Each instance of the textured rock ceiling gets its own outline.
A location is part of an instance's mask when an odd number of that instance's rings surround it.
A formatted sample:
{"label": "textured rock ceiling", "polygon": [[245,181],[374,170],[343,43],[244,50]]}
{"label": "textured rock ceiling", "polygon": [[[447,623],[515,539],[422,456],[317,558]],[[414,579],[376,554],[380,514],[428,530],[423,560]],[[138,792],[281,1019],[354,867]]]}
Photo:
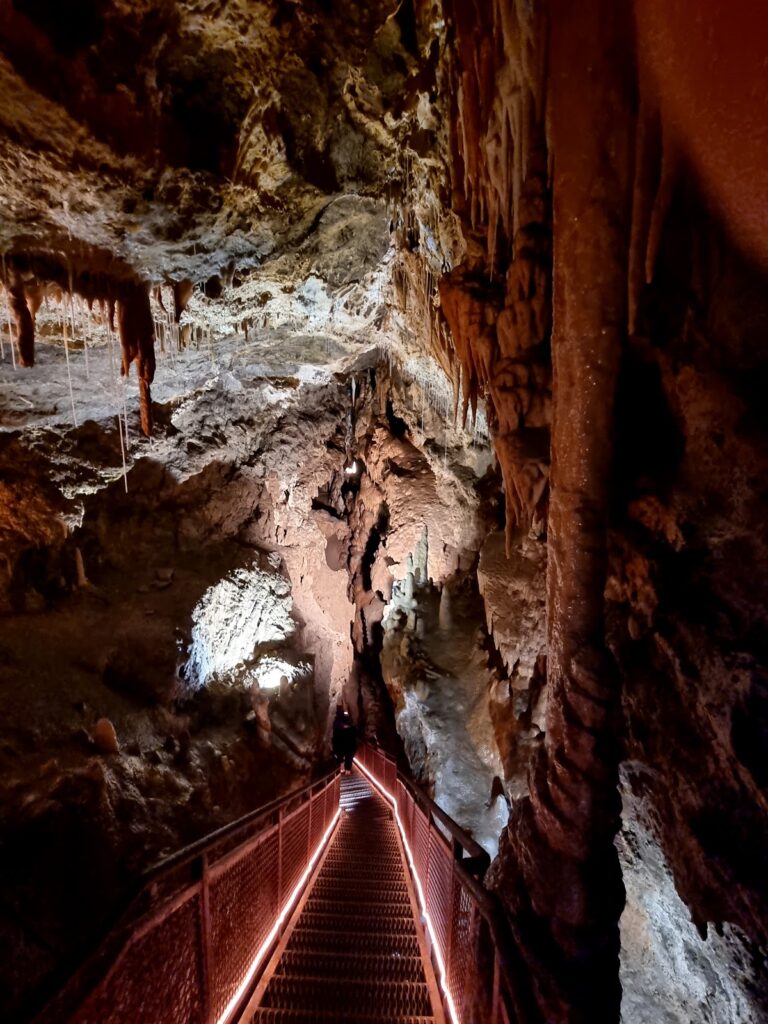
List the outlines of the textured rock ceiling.
{"label": "textured rock ceiling", "polygon": [[[140,384],[142,431],[152,433],[150,386],[155,374],[154,334],[176,346],[261,327],[281,350],[287,333],[300,337],[308,331],[358,337],[381,325],[382,293],[389,276],[390,233],[398,218],[395,201],[407,189],[409,170],[418,154],[437,167],[435,84],[441,27],[436,8],[394,3],[361,4],[104,2],[85,0],[72,6],[43,2],[5,4],[0,12],[0,86],[6,99],[0,112],[0,240],[10,319],[15,320],[21,365],[33,363],[35,338],[66,346],[81,334],[106,344],[109,329],[119,333],[124,374],[135,361]],[[99,305],[95,317],[76,318],[66,293]]]}
{"label": "textured rock ceiling", "polygon": [[135,272],[155,283],[186,278],[197,281],[257,266],[287,245],[305,239],[330,197],[343,193],[380,197],[399,185],[403,172],[400,149],[408,140],[429,146],[430,90],[434,83],[436,28],[416,25],[411,4],[231,3],[79,0],[75,5],[33,1],[3,5],[0,20],[2,46],[2,239],[4,251],[70,255],[80,266],[110,274]]}

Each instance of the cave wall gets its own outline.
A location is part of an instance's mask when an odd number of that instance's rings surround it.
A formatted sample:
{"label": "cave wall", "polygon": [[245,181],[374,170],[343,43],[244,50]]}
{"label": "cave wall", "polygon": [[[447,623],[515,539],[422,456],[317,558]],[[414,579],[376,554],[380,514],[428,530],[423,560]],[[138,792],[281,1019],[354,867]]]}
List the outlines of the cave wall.
{"label": "cave wall", "polygon": [[[455,370],[471,400],[476,387],[484,388],[507,494],[507,530],[521,520],[539,530],[529,467],[508,455],[528,442],[526,415],[539,394],[529,375],[526,399],[507,393],[510,322],[517,338],[551,342],[553,410],[551,461],[535,472],[548,477],[547,549],[549,566],[546,740],[531,772],[532,804],[514,807],[508,842],[497,869],[500,894],[511,902],[522,948],[539,951],[530,962],[545,1019],[616,1019],[620,988],[585,984],[584,942],[618,956],[617,922],[624,899],[611,846],[619,821],[615,767],[620,756],[637,768],[633,784],[653,808],[642,822],[702,935],[728,921],[746,967],[731,1011],[737,1019],[760,1019],[763,998],[746,978],[756,969],[764,993],[764,909],[754,881],[762,873],[764,809],[755,752],[761,744],[762,635],[765,604],[758,581],[739,583],[740,569],[726,566],[725,548],[745,548],[743,566],[763,564],[763,518],[751,515],[763,498],[757,483],[765,451],[757,402],[744,391],[747,377],[758,381],[765,364],[761,256],[734,199],[736,165],[759,143],[734,97],[728,126],[744,139],[717,172],[702,151],[702,112],[680,109],[697,60],[675,34],[681,12],[638,11],[638,49],[632,19],[615,9],[580,8],[574,22],[561,4],[503,16],[495,5],[453,11],[454,210],[463,211],[463,229],[477,246],[440,286],[441,307],[454,341]],[[552,336],[539,309],[548,307],[547,252],[537,279],[519,219],[528,187],[541,188],[527,168],[543,138],[550,170],[537,221],[554,239]],[[691,939],[688,973],[702,1019],[725,1011],[715,992],[730,988],[731,955]],[[751,46],[738,44],[756,11],[747,3],[726,25],[720,62],[730,91],[756,73]],[[635,973],[630,943],[623,951],[626,1020],[639,1013],[635,985],[657,985],[672,973],[657,940],[656,957]],[[470,20],[488,26],[484,64],[474,61]],[[636,803],[624,787],[625,830],[632,832]],[[552,940],[565,956],[552,989]],[[561,857],[575,855],[581,882],[567,872]],[[597,939],[596,907],[606,908],[604,937]],[[625,914],[638,911],[637,873]],[[559,878],[570,897],[556,896],[546,876]],[[682,85],[673,77],[669,51],[682,63]],[[544,849],[556,850],[560,867],[545,867]],[[520,155],[495,163],[513,140]],[[569,608],[566,597],[574,583],[583,590]],[[587,867],[602,845],[603,868]],[[535,72],[547,52],[547,82]],[[509,285],[528,282],[513,303]],[[586,724],[585,747],[571,731]],[[584,615],[590,606],[596,617],[586,633]],[[595,828],[587,825],[585,784]],[[513,61],[515,88],[504,74]],[[671,1005],[681,997],[670,981]],[[584,120],[596,102],[593,127]]]}

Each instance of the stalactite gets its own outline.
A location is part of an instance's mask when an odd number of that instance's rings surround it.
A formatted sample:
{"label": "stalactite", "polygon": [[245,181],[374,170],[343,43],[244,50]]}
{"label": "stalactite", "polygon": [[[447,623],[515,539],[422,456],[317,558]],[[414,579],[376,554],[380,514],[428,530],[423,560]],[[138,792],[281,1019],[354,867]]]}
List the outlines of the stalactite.
{"label": "stalactite", "polygon": [[120,442],[124,484],[125,492],[128,493],[128,486],[126,456],[127,442],[127,416],[125,422],[125,434],[123,430],[123,423],[121,415],[120,381],[125,379],[118,376],[115,357],[115,343],[113,322],[114,304],[110,303],[109,315],[106,319],[107,324],[110,370],[110,377],[113,388],[113,395],[116,405],[116,417]]}
{"label": "stalactite", "polygon": [[[73,280],[73,272],[71,262],[68,267],[68,275],[71,317],[72,325],[72,337],[74,342],[76,337],[75,316],[75,311],[74,302],[75,296]],[[83,331],[83,342],[86,378],[90,379],[90,373],[88,351],[87,339]]]}
{"label": "stalactite", "polygon": [[148,290],[139,284],[123,290],[117,301],[117,321],[122,353],[122,375],[127,376],[132,362],[136,361],[139,383],[141,430],[146,437],[151,437],[153,424],[152,419],[150,386],[154,376],[156,366],[154,347],[154,328]]}
{"label": "stalactite", "polygon": [[70,356],[69,351],[69,344],[66,331],[65,314],[63,308],[64,301],[62,296],[61,302],[62,304],[62,333],[64,344],[68,386],[73,419],[73,424],[76,429],[78,424],[74,398]]}
{"label": "stalactite", "polygon": [[641,85],[641,92],[635,148],[635,174],[633,192],[632,226],[629,257],[628,320],[630,335],[637,331],[637,318],[641,295],[646,281],[646,260],[653,199],[657,186],[660,157],[660,132],[659,113],[656,103],[649,99],[647,92]]}
{"label": "stalactite", "polygon": [[34,322],[25,296],[23,280],[12,272],[7,292],[11,310],[16,326],[16,339],[20,366],[27,368],[34,366]]}
{"label": "stalactite", "polygon": [[14,371],[16,367],[15,341],[12,326],[11,309],[8,289],[6,286],[5,293],[5,303],[6,315],[9,337],[9,344],[11,352],[12,364]]}
{"label": "stalactite", "polygon": [[650,220],[645,258],[645,281],[649,284],[653,281],[654,270],[663,228],[672,200],[675,185],[678,177],[680,160],[679,151],[670,127],[662,122],[662,141],[661,174],[659,185],[654,202]]}

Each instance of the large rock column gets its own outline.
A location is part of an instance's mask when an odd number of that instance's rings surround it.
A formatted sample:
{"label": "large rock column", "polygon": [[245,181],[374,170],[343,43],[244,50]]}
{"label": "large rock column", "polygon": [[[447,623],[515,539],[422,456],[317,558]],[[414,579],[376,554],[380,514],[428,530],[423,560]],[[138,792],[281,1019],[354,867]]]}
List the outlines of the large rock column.
{"label": "large rock column", "polygon": [[626,328],[627,262],[634,125],[631,11],[617,0],[551,0],[549,137],[554,163],[554,318],[552,339],[554,390],[548,577],[548,672],[549,694],[546,741],[531,766],[530,796],[515,806],[507,832],[502,891],[511,908],[515,933],[529,968],[539,1018],[548,1024],[618,1022],[620,1007],[618,923],[625,895],[613,842],[619,823],[617,721],[621,691],[604,644],[603,597],[606,573],[606,530],[611,469],[614,395],[619,359]]}

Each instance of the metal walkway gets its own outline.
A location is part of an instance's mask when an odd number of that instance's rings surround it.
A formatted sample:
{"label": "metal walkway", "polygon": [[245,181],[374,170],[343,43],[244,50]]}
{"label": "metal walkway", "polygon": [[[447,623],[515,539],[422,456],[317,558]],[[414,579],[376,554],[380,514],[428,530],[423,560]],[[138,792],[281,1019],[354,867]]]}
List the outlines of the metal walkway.
{"label": "metal walkway", "polygon": [[340,823],[314,878],[262,980],[254,1000],[259,1005],[251,1019],[254,1024],[308,1024],[333,1020],[337,1024],[440,1024],[445,1020],[425,943],[391,808],[358,771],[342,778]]}
{"label": "metal walkway", "polygon": [[35,1017],[35,1024],[443,1024],[507,1024],[528,1018],[526,972],[497,903],[480,883],[489,861],[481,847],[400,772],[394,759],[382,750],[361,743],[352,777],[333,771],[178,851],[147,872],[128,906],[101,943]]}

